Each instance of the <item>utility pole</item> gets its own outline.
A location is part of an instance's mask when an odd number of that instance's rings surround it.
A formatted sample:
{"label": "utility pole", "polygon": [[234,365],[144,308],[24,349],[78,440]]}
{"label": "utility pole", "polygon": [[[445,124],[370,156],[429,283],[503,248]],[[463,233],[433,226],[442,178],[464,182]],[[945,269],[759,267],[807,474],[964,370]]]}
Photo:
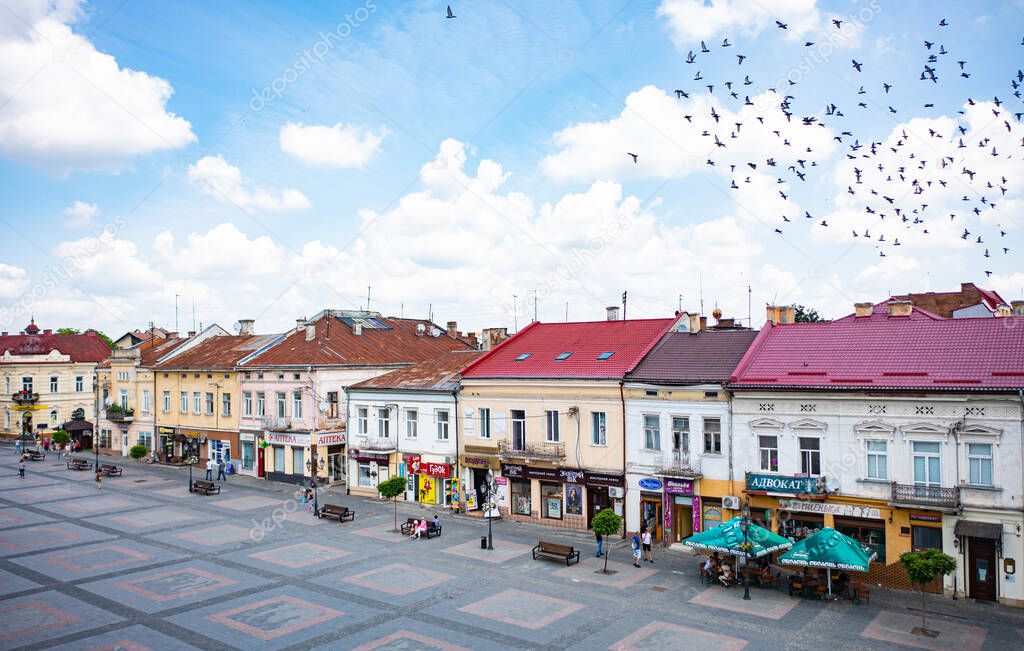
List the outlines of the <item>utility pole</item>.
{"label": "utility pole", "polygon": [[518,332],[517,318],[518,314],[517,295],[513,294],[513,308],[514,330],[516,332]]}
{"label": "utility pole", "polygon": [[627,317],[627,300],[628,290],[623,292],[622,296],[623,314],[623,321],[625,321]]}
{"label": "utility pole", "polygon": [[368,286],[367,295],[366,311],[369,312],[370,308],[371,292],[371,286]]}
{"label": "utility pole", "polygon": [[752,290],[751,285],[748,285],[748,327],[752,329]]}
{"label": "utility pole", "polygon": [[537,315],[537,305],[538,301],[537,296],[537,291],[535,288],[533,291],[534,297],[533,301],[534,305],[534,312],[533,321],[535,322],[538,320]]}
{"label": "utility pole", "polygon": [[175,331],[180,333],[179,322],[179,304],[180,294],[175,294]]}

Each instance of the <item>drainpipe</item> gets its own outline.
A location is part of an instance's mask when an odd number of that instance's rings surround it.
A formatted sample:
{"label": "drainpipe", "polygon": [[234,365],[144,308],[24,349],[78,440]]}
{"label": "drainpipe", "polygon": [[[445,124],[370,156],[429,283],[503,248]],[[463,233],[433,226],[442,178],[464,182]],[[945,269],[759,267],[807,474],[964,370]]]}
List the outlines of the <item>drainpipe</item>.
{"label": "drainpipe", "polygon": [[624,380],[620,380],[619,384],[622,419],[622,433],[623,437],[622,454],[622,464],[624,484],[622,505],[623,509],[623,526],[622,539],[625,539],[627,534],[626,529],[626,522],[628,489],[628,482],[625,480],[626,476],[626,446],[627,442],[626,419],[626,409],[624,397]]}
{"label": "drainpipe", "polygon": [[730,492],[732,492],[734,485],[733,447],[734,439],[733,408],[733,394],[727,390],[726,391],[728,406],[729,427],[728,428],[728,472],[730,487]]}
{"label": "drainpipe", "polygon": [[[462,416],[460,410],[458,398],[458,388],[452,390],[452,394],[455,405],[454,411],[455,429],[455,462],[453,465],[457,471],[453,474],[461,488],[463,481],[461,473],[461,466],[459,462],[460,437],[461,423]],[[456,499],[459,495],[453,495],[452,505],[461,512],[461,502]]]}

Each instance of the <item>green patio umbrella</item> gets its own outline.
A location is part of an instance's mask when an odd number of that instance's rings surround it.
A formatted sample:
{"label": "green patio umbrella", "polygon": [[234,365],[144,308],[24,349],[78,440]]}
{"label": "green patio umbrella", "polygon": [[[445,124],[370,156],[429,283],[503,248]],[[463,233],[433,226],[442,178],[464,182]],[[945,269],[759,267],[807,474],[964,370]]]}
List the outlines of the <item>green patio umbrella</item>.
{"label": "green patio umbrella", "polygon": [[779,558],[778,562],[783,565],[822,568],[827,569],[828,591],[831,597],[831,569],[868,572],[870,562],[877,554],[861,545],[858,541],[831,528],[825,527],[795,544],[792,549]]}
{"label": "green patio umbrella", "polygon": [[755,524],[750,523],[746,540],[749,546],[744,550],[745,539],[741,526],[742,518],[736,517],[729,521],[683,540],[682,544],[689,547],[751,558],[759,558],[779,550],[791,548],[792,544],[789,540]]}

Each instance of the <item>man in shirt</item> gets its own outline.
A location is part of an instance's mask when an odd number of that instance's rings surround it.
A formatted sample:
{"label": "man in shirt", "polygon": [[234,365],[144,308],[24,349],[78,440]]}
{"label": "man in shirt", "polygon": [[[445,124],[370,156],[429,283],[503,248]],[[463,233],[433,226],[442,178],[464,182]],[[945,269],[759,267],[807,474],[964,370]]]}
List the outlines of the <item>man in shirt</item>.
{"label": "man in shirt", "polygon": [[213,471],[215,462],[212,458],[207,461],[206,467],[206,471],[205,478],[208,482],[213,480]]}

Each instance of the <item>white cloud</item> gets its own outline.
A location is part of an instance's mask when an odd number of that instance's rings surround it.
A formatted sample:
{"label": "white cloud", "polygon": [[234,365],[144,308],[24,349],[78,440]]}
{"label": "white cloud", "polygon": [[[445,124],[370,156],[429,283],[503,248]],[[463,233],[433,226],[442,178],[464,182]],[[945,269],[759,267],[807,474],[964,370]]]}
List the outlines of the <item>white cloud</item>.
{"label": "white cloud", "polygon": [[282,249],[268,236],[262,236],[251,239],[231,223],[221,223],[204,234],[190,232],[185,246],[176,249],[173,235],[168,230],[158,234],[154,242],[154,249],[179,276],[190,278],[215,278],[228,277],[238,280],[278,273],[281,269]]}
{"label": "white cloud", "polygon": [[29,283],[29,278],[25,269],[4,263],[0,263],[0,299],[6,300],[16,297],[28,287]]}
{"label": "white cloud", "polygon": [[90,204],[79,201],[75,201],[72,205],[64,209],[63,213],[67,218],[64,225],[68,228],[85,228],[93,224],[93,218],[100,214],[100,210],[96,204]]}
{"label": "white cloud", "polygon": [[338,123],[332,126],[320,125],[308,125],[289,122],[280,128],[279,140],[282,151],[310,165],[342,168],[361,167],[379,151],[382,141],[388,134],[387,129],[383,127],[376,131],[364,126]]}
{"label": "white cloud", "polygon": [[202,192],[222,202],[236,205],[244,209],[253,209],[269,211],[292,211],[310,208],[310,201],[300,190],[286,188],[277,193],[255,186],[244,179],[240,170],[218,155],[204,157],[188,168],[188,177]]}
{"label": "white cloud", "polygon": [[166,105],[174,90],[167,81],[143,72],[121,67],[113,56],[98,51],[89,40],[73,32],[71,25],[80,12],[78,1],[22,0],[0,12],[0,97],[9,98],[0,116],[0,153],[12,159],[42,166],[62,174],[75,169],[119,170],[130,164],[133,158],[159,150],[178,149],[196,140],[188,121],[168,111]]}
{"label": "white cloud", "polygon": [[721,35],[725,36],[736,35],[755,36],[766,28],[777,29],[775,21],[780,20],[789,27],[785,31],[788,37],[795,38],[817,28],[821,22],[821,17],[816,5],[816,0],[709,0],[663,0],[656,12],[667,19],[674,40],[680,48],[693,48],[695,42]]}
{"label": "white cloud", "polygon": [[148,291],[163,283],[163,277],[149,263],[140,256],[138,248],[134,242],[117,238],[115,233],[104,232],[99,235],[59,243],[54,250],[56,257],[61,258],[59,266],[67,273],[58,277],[68,279],[67,285],[75,286],[89,294],[93,292],[115,296]]}

